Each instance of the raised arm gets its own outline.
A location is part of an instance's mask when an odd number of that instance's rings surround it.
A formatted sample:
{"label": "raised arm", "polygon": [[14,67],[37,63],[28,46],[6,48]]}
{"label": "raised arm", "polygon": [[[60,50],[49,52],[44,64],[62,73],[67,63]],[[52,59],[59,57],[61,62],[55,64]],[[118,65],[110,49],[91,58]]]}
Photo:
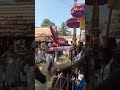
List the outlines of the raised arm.
{"label": "raised arm", "polygon": [[[71,70],[75,69],[82,65],[84,63],[85,59],[86,56],[82,56],[80,59],[80,60],[77,61],[73,64],[67,67],[63,68],[59,68],[59,72]],[[57,70],[53,71],[56,72],[56,71]]]}

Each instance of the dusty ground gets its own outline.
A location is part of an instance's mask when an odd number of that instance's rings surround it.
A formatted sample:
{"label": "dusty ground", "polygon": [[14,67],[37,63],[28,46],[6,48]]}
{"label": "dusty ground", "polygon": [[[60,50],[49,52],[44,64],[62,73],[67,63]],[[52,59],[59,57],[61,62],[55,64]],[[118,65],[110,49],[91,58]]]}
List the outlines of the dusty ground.
{"label": "dusty ground", "polygon": [[[47,76],[47,82],[44,84],[42,84],[36,80],[35,83],[35,90],[48,90],[48,88],[49,88],[51,83],[51,79],[52,75],[49,75],[47,71],[47,68],[45,63],[43,63],[39,65],[40,70]],[[56,68],[61,67],[65,67],[69,65],[70,65],[70,60],[63,56],[62,57],[57,60],[59,61],[56,61],[52,69],[53,70]]]}

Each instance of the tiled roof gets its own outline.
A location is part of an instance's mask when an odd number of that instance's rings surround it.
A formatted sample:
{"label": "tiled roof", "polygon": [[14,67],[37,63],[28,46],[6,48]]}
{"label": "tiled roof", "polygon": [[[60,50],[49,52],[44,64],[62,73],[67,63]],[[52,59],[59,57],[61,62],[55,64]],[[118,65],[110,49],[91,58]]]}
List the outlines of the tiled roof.
{"label": "tiled roof", "polygon": [[35,27],[35,39],[36,41],[45,42],[45,41],[48,42],[52,42],[53,41],[51,32],[49,27]]}
{"label": "tiled roof", "polygon": [[48,28],[42,27],[44,28],[40,27],[36,27],[35,30],[35,35],[40,34],[44,34],[52,36],[49,26]]}
{"label": "tiled roof", "polygon": [[[46,27],[36,27],[35,30],[35,37],[36,41],[41,41],[41,42],[45,41],[49,42],[53,41],[51,32],[49,27],[44,28]],[[62,41],[67,42],[67,41],[64,37],[60,36],[58,36],[58,41]]]}
{"label": "tiled roof", "polygon": [[53,40],[51,36],[43,33],[41,34],[37,34],[35,38],[36,41],[45,42],[52,42]]}
{"label": "tiled roof", "polygon": [[9,5],[5,4],[6,5],[1,6],[0,11],[0,37],[6,37],[4,36],[9,37],[32,37],[30,36],[34,37],[35,28],[35,24],[34,20],[35,22],[34,13],[34,3],[26,3],[22,4],[23,3],[19,4],[13,4]]}

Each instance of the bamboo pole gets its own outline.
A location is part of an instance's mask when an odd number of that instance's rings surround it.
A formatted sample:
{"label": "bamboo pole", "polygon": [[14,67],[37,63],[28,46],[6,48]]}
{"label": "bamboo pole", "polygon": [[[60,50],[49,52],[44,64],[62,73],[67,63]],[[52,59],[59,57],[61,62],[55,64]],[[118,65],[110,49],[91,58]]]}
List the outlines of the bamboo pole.
{"label": "bamboo pole", "polygon": [[81,30],[85,30],[85,18],[84,15],[81,19],[80,17],[80,28]]}
{"label": "bamboo pole", "polygon": [[85,30],[85,17],[81,17],[83,18],[80,18],[80,39],[81,37],[82,30]]}
{"label": "bamboo pole", "polygon": [[74,26],[73,37],[73,44],[75,42],[76,44],[76,26]]}

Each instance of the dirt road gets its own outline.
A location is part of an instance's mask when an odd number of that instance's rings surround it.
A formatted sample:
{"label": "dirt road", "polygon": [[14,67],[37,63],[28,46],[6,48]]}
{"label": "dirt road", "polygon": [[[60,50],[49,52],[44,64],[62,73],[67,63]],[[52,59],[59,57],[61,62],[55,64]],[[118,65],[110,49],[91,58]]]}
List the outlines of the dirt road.
{"label": "dirt road", "polygon": [[[36,80],[35,83],[35,90],[48,90],[48,88],[49,88],[51,83],[51,79],[52,75],[49,75],[47,71],[47,68],[45,63],[41,63],[43,64],[39,64],[39,67],[42,72],[47,76],[47,82],[44,84],[42,84]],[[71,64],[70,61],[70,60],[63,56],[63,58],[62,56],[59,60],[58,58],[58,61],[56,61],[52,69],[52,70],[56,69],[54,68],[65,67]]]}

